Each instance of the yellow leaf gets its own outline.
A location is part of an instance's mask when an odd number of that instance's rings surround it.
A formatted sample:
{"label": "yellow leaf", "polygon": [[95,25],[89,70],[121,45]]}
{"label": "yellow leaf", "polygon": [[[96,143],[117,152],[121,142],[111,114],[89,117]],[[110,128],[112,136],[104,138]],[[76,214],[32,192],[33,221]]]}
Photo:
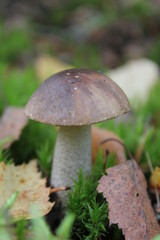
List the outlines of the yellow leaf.
{"label": "yellow leaf", "polygon": [[41,82],[42,81],[43,81],[52,75],[56,73],[64,70],[73,68],[72,66],[64,63],[60,60],[54,57],[53,57],[46,55],[41,55],[43,56],[39,56],[35,62],[35,68],[37,75]]}
{"label": "yellow leaf", "polygon": [[[46,179],[42,179],[37,169],[36,161],[31,161],[30,163],[17,166],[13,164],[9,164],[7,165],[3,162],[0,163],[0,207],[2,207],[9,198],[14,192],[18,191],[18,196],[13,206],[9,211],[9,212],[15,219],[19,219],[23,218],[30,219],[42,216],[47,214],[51,209],[53,205],[49,200],[50,188],[46,188]],[[39,215],[34,216],[36,215],[30,211],[32,206],[36,205],[39,208]]]}

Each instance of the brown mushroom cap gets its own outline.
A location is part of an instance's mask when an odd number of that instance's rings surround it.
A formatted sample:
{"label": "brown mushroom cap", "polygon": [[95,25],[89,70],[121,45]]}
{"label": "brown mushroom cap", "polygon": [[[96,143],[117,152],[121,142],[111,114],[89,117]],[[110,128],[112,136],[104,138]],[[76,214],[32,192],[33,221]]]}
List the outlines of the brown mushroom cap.
{"label": "brown mushroom cap", "polygon": [[60,126],[68,126],[89,125],[95,123],[101,122],[108,119],[114,118],[125,113],[130,109],[128,100],[126,96],[116,83],[103,74],[88,70],[78,69],[70,69],[58,73],[52,76],[45,81],[35,92],[31,97],[26,107],[25,112],[28,117],[39,122],[44,123]]}

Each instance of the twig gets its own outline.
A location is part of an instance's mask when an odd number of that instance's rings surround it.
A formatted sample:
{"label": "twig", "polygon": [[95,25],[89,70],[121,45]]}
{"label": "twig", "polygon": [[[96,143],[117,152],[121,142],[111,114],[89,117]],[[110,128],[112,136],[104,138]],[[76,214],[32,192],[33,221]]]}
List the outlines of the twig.
{"label": "twig", "polygon": [[66,186],[63,187],[51,188],[50,193],[53,193],[61,191],[66,191],[72,189],[70,187]]}
{"label": "twig", "polygon": [[114,141],[118,143],[123,146],[126,151],[127,151],[128,155],[130,158],[130,159],[134,159],[133,156],[125,144],[119,140],[114,138],[110,138],[106,139],[100,142],[100,145],[102,145],[107,142],[110,141]]}

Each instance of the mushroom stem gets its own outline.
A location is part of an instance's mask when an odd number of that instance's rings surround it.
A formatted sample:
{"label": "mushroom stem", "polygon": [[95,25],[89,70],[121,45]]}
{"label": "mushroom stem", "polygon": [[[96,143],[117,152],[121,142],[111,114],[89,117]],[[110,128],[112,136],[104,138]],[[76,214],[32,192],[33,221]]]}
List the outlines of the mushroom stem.
{"label": "mushroom stem", "polygon": [[[91,127],[89,126],[63,126],[65,127],[60,127],[57,139],[54,153],[54,157],[51,176],[51,186],[57,187],[66,185],[71,187],[73,184],[73,179],[77,180],[78,173],[80,168],[83,168],[84,175],[85,174],[91,170]],[[62,201],[65,197],[63,192]],[[61,193],[58,194],[61,195]]]}

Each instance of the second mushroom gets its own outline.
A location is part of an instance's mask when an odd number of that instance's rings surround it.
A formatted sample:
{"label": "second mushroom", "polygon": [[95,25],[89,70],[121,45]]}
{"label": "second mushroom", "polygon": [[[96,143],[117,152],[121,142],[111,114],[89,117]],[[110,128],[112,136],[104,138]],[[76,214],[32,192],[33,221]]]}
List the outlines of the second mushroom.
{"label": "second mushroom", "polygon": [[35,92],[31,97],[26,107],[25,112],[28,117],[39,122],[59,126],[59,130],[54,153],[54,157],[51,176],[51,185],[55,187],[66,186],[73,186],[73,179],[77,179],[79,169],[82,168],[84,173],[91,171],[91,124],[92,124],[104,121],[108,119],[112,119],[129,111],[129,103],[127,97],[119,87],[109,78],[103,74],[88,70],[76,69],[70,69],[57,73],[46,80]]}

